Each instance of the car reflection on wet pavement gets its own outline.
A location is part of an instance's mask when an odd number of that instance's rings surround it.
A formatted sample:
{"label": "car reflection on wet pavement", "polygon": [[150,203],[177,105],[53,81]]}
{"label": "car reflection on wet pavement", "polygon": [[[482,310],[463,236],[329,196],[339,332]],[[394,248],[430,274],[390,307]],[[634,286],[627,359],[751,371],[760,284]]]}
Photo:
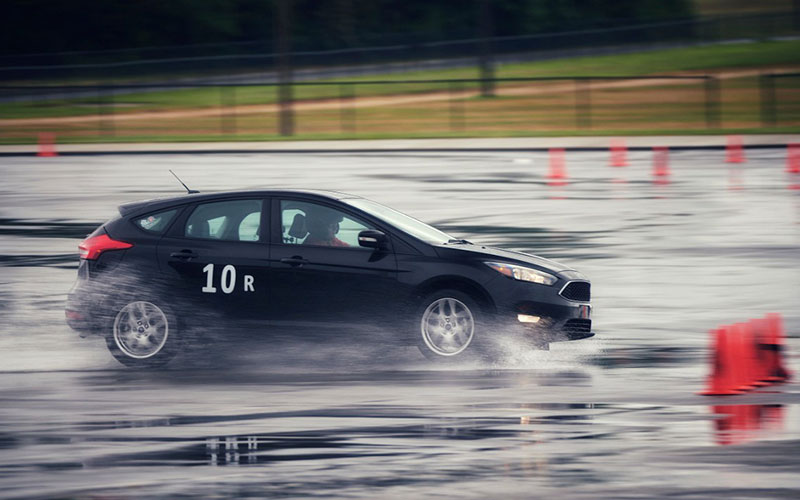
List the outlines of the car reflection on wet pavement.
{"label": "car reflection on wet pavement", "polygon": [[[780,311],[786,321],[788,366],[796,372],[800,320],[796,306],[800,272],[800,193],[789,189],[780,149],[749,152],[747,169],[737,169],[733,187],[722,151],[671,152],[673,178],[669,185],[651,183],[648,154],[631,153],[629,167],[609,169],[604,153],[566,153],[570,176],[566,186],[548,186],[544,153],[296,154],[179,155],[3,158],[0,215],[0,498],[101,497],[137,498],[191,496],[215,497],[316,496],[357,497],[526,497],[556,494],[562,497],[794,497],[800,495],[800,394],[796,381],[730,397],[697,397],[707,374],[708,330],[716,325]],[[231,346],[219,328],[219,346],[178,359],[167,370],[140,372],[123,369],[108,355],[102,340],[78,339],[63,322],[63,302],[75,274],[76,244],[122,202],[177,193],[169,168],[200,191],[252,187],[325,187],[375,199],[471,241],[534,253],[573,264],[593,280],[597,338],[541,351],[501,342],[497,360],[432,366],[412,347],[398,347],[379,335],[352,343],[346,337],[320,342],[298,338]]]}

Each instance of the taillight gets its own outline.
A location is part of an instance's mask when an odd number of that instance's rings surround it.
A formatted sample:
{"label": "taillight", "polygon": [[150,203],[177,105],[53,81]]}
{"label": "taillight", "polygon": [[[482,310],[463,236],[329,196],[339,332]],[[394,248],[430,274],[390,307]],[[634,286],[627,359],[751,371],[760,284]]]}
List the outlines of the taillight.
{"label": "taillight", "polygon": [[115,240],[104,233],[102,234],[88,238],[79,245],[80,258],[88,260],[96,260],[102,253],[107,251],[125,249],[133,247],[133,244]]}

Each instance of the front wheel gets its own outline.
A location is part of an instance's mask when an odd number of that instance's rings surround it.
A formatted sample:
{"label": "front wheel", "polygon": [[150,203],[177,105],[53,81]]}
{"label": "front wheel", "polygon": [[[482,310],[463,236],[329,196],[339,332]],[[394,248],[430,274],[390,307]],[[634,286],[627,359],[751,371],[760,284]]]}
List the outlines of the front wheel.
{"label": "front wheel", "polygon": [[110,331],[106,336],[107,347],[113,356],[120,362],[128,367],[145,368],[163,366],[175,356],[180,345],[176,322],[174,316],[166,305],[146,300],[135,300],[126,302],[116,309]]}
{"label": "front wheel", "polygon": [[475,338],[479,329],[481,312],[478,306],[468,295],[456,290],[441,290],[427,296],[422,302],[417,314],[418,318],[417,344],[420,351],[429,359],[438,360],[461,358],[476,343]]}

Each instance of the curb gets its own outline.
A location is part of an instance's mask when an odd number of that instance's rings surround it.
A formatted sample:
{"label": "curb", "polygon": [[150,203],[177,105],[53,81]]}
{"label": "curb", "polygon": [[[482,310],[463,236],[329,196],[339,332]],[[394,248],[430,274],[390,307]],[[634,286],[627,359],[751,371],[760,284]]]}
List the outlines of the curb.
{"label": "curb", "polygon": [[[139,155],[211,155],[234,154],[328,154],[415,153],[497,152],[540,153],[556,148],[571,152],[607,152],[615,141],[624,140],[628,151],[650,151],[655,147],[667,147],[674,151],[704,150],[709,151],[724,150],[730,145],[729,136],[689,136],[581,137],[482,138],[367,140],[324,141],[195,143],[139,143],[14,145],[10,146],[0,146],[0,157],[13,157],[36,156],[42,146],[51,147],[58,156]],[[800,134],[776,134],[772,135],[751,135],[739,136],[741,147],[752,150],[762,149],[785,148],[790,144],[800,143]]]}
{"label": "curb", "polygon": [[[496,152],[547,153],[551,148],[542,147],[524,148],[488,148],[420,148],[398,149],[254,149],[196,149],[178,150],[171,149],[155,150],[65,151],[58,152],[56,156],[85,156],[170,155],[208,155],[231,154],[321,154],[344,153],[356,154],[377,153],[423,153]],[[726,145],[700,145],[696,146],[669,146],[670,151],[721,151],[726,149]],[[566,147],[561,149],[567,152],[606,152],[611,148],[605,147]],[[742,146],[747,150],[782,149],[787,148],[788,144],[757,144]],[[6,152],[0,151],[0,157],[18,157],[37,156],[37,151],[15,152]],[[651,151],[653,147],[641,146],[627,147],[627,151]]]}

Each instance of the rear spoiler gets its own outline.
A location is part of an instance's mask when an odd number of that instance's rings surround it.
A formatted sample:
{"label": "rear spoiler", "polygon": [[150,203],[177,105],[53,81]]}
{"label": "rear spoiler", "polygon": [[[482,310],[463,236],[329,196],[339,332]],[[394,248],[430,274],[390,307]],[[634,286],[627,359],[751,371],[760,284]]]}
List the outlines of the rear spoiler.
{"label": "rear spoiler", "polygon": [[145,200],[141,201],[126,203],[118,206],[118,210],[120,215],[124,217],[131,213],[147,207],[149,205],[156,200]]}
{"label": "rear spoiler", "polygon": [[[121,216],[124,217],[133,212],[143,209],[156,202],[168,201],[165,199],[148,199],[150,200],[145,200],[123,204],[118,206],[118,210]],[[199,191],[190,189],[171,169],[169,171],[187,191],[187,194],[198,194]]]}
{"label": "rear spoiler", "polygon": [[122,204],[117,207],[120,214],[123,217],[135,212],[145,212],[149,209],[157,210],[161,207],[166,208],[178,204],[182,204],[186,202],[185,196],[179,196],[181,197],[160,198],[136,201]]}

